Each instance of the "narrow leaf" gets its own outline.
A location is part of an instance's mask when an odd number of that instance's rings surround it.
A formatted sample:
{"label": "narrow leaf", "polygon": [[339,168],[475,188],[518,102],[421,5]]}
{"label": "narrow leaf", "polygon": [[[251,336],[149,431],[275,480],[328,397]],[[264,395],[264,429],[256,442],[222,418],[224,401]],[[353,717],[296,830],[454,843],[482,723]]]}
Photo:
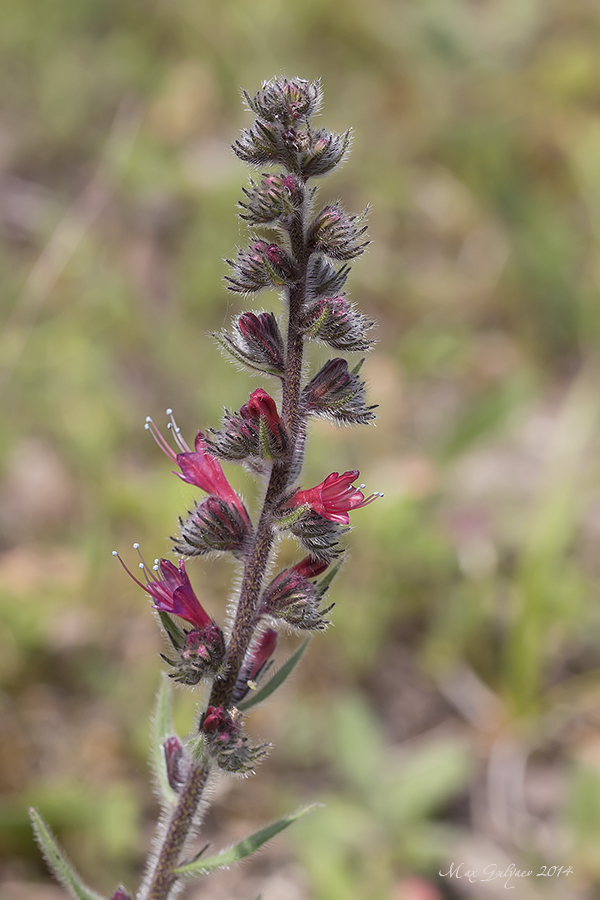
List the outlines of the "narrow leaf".
{"label": "narrow leaf", "polygon": [[229,866],[251,855],[268,841],[301,817],[322,806],[317,803],[304,808],[297,812],[281,819],[271,824],[249,836],[235,846],[212,857],[198,860],[182,866],[174,870],[175,874],[186,876],[200,876],[206,874],[215,869]]}
{"label": "narrow leaf", "polygon": [[283,683],[293,670],[299,661],[305,650],[308,644],[310,639],[306,639],[304,642],[295,652],[278,670],[275,674],[263,687],[258,690],[253,692],[237,705],[240,710],[245,710],[265,700]]}
{"label": "narrow leaf", "polygon": [[58,846],[49,828],[36,810],[32,808],[29,811],[35,836],[48,865],[56,878],[66,889],[75,900],[105,900],[100,895],[92,891],[84,885],[79,876],[73,869]]}
{"label": "narrow leaf", "polygon": [[169,804],[174,804],[177,799],[176,793],[169,783],[163,746],[166,739],[174,734],[171,712],[171,695],[170,684],[163,676],[157,695],[151,734],[151,763],[155,775],[162,799]]}

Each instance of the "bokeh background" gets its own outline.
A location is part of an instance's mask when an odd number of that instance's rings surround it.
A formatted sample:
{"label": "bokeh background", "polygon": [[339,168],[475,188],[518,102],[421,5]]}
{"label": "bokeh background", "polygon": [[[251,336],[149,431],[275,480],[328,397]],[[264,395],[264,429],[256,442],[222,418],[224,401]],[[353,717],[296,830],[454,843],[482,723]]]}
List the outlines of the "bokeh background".
{"label": "bokeh background", "polygon": [[[371,247],[350,278],[350,294],[378,323],[378,345],[363,367],[380,414],[376,427],[346,430],[319,423],[313,428],[305,484],[351,467],[386,498],[353,516],[352,553],[333,590],[335,627],[314,640],[298,674],[250,722],[251,731],[276,746],[253,780],[222,782],[205,827],[215,850],[306,801],[321,800],[326,807],[279,838],[255,860],[192,889],[191,897],[278,900],[428,900],[504,897],[503,882],[439,877],[453,863],[482,872],[488,865],[533,871],[518,887],[520,898],[594,899],[600,877],[600,302],[600,8],[589,0],[227,0],[2,0],[0,38],[1,415],[0,444],[0,894],[4,900],[59,900],[31,838],[26,809],[37,805],[87,880],[104,893],[137,881],[157,810],[148,779],[148,719],[159,680],[161,642],[144,597],[109,554],[115,546],[131,561],[135,539],[150,558],[167,553],[176,518],[192,497],[142,427],[172,405],[185,435],[218,422],[223,404],[235,409],[259,383],[232,369],[207,336],[246,306],[223,288],[224,258],[245,240],[234,206],[249,173],[227,148],[248,119],[238,94],[277,74],[324,79],[326,127],[355,129],[354,153],[341,171],[321,184],[321,199],[341,198],[353,212],[372,202]],[[233,569],[226,560],[189,566],[202,603],[217,617],[224,615]],[[184,733],[193,725],[194,699],[177,693],[177,723]],[[230,466],[228,473],[252,504],[257,496],[252,483]],[[282,661],[298,642],[285,637],[277,653]],[[274,292],[259,300],[268,309],[279,304]]]}

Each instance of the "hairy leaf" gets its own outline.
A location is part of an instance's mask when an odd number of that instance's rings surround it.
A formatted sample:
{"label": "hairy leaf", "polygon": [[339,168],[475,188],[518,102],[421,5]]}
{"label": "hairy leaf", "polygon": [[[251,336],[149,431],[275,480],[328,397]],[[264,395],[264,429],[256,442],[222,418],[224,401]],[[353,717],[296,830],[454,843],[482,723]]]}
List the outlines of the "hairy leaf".
{"label": "hairy leaf", "polygon": [[313,811],[322,805],[317,803],[304,808],[269,825],[249,836],[231,848],[212,857],[196,860],[188,864],[175,869],[175,874],[185,876],[200,876],[206,874],[215,869],[229,866],[251,855],[268,841],[301,817]]}
{"label": "hairy leaf", "polygon": [[35,836],[49,867],[57,879],[66,889],[75,900],[105,900],[100,895],[92,891],[84,885],[79,876],[74,870],[58,846],[49,828],[36,810],[32,808],[29,810]]}

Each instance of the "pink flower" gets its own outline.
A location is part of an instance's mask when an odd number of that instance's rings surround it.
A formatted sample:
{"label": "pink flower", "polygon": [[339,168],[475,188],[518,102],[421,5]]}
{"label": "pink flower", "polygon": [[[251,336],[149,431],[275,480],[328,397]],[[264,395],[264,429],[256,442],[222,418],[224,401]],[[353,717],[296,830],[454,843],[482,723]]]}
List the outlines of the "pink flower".
{"label": "pink flower", "polygon": [[243,503],[226,478],[218,459],[207,451],[203,433],[199,431],[195,440],[195,451],[192,451],[180,435],[180,431],[173,418],[171,410],[166,410],[170,418],[169,429],[173,432],[175,441],[181,452],[176,453],[166,441],[150,417],[147,418],[145,428],[149,430],[159,446],[179,467],[181,471],[175,473],[185,482],[200,488],[209,494],[218,497],[236,508],[245,522],[249,523],[249,518]]}
{"label": "pink flower", "polygon": [[296,491],[285,505],[299,507],[307,504],[315,513],[330,521],[341,524],[349,524],[349,511],[363,507],[369,504],[379,497],[380,493],[376,492],[366,498],[360,489],[355,488],[351,483],[360,475],[356,469],[340,475],[336,472],[332,473],[320,484],[310,489]]}
{"label": "pink flower", "polygon": [[[178,568],[165,558],[156,562],[154,569],[150,570],[141,556],[142,561],[140,565],[145,577],[146,585],[137,579],[124,563],[117,551],[112,551],[132,578],[154,601],[154,609],[174,615],[203,630],[214,624],[198,600],[192,587],[185,569],[184,559],[179,560]],[[138,549],[138,545],[134,545],[134,549]]]}

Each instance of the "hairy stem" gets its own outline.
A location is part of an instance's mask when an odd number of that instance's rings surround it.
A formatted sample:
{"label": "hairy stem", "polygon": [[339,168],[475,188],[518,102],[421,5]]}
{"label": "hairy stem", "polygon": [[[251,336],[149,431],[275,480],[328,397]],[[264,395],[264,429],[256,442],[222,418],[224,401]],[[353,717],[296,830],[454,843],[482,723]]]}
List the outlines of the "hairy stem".
{"label": "hairy stem", "polygon": [[178,864],[180,856],[191,828],[209,773],[209,765],[192,767],[186,783],[183,787],[163,841],[146,900],[166,900],[172,887],[176,881],[176,877],[173,873]]}
{"label": "hairy stem", "polygon": [[[282,417],[290,438],[290,450],[287,460],[274,461],[253,545],[246,562],[235,620],[227,650],[227,666],[224,676],[214,681],[208,705],[228,707],[242,665],[258,622],[256,609],[274,538],[272,519],[273,506],[287,487],[290,474],[294,475],[300,464],[304,439],[304,418],[300,404],[303,357],[303,336],[299,326],[299,315],[305,298],[308,257],[306,251],[302,216],[299,214],[290,227],[289,232],[292,251],[302,274],[299,280],[289,289],[289,315],[285,374],[283,380]],[[209,765],[201,765],[192,768],[173,814],[159,852],[147,900],[166,900],[176,880],[174,873],[193,822],[209,773]]]}

